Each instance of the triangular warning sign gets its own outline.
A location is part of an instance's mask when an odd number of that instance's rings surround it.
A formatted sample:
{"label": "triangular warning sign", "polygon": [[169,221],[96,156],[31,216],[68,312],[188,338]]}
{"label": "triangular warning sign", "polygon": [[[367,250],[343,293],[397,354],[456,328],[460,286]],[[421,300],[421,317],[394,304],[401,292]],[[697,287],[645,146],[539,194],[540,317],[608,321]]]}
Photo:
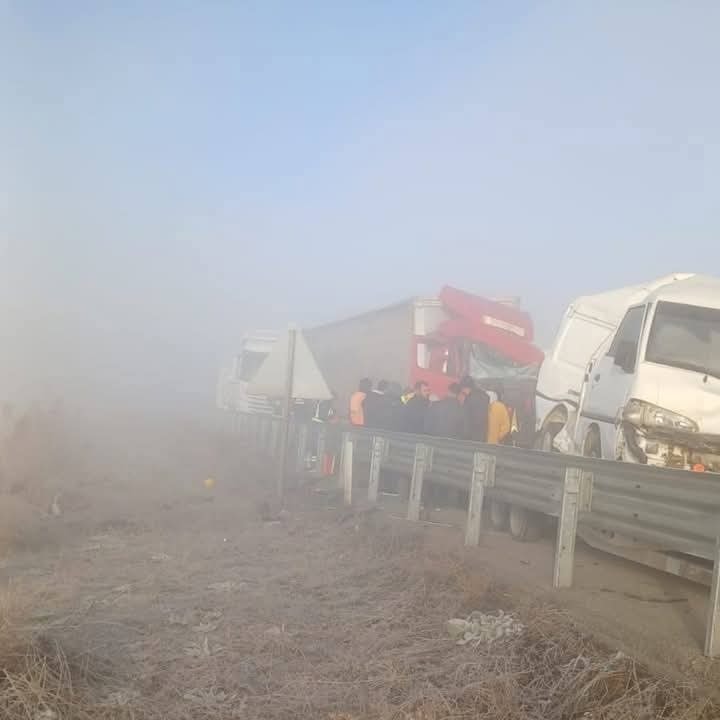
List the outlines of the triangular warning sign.
{"label": "triangular warning sign", "polygon": [[[295,330],[295,344],[292,397],[296,399],[329,400],[332,395],[300,330]],[[289,333],[285,333],[274,343],[271,351],[250,382],[248,388],[248,393],[273,398],[282,398],[284,394],[287,372]]]}

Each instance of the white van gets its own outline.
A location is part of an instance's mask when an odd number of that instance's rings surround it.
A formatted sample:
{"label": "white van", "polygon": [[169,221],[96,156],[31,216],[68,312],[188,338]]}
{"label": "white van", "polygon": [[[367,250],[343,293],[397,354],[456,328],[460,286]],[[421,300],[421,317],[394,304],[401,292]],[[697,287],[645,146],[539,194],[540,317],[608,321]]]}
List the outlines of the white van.
{"label": "white van", "polygon": [[637,298],[627,309],[611,341],[607,342],[590,365],[581,395],[573,443],[582,454],[661,466],[720,472],[720,279],[697,275],[658,286],[643,298]]}
{"label": "white van", "polygon": [[571,303],[564,315],[553,346],[547,354],[539,372],[536,389],[536,431],[537,447],[546,451],[556,449],[566,453],[578,453],[582,448],[575,447],[574,438],[578,421],[577,413],[584,387],[589,363],[602,352],[604,345],[609,343],[628,309],[638,303],[644,302],[650,293],[660,287],[692,277],[688,274],[671,274],[651,282],[578,298]]}

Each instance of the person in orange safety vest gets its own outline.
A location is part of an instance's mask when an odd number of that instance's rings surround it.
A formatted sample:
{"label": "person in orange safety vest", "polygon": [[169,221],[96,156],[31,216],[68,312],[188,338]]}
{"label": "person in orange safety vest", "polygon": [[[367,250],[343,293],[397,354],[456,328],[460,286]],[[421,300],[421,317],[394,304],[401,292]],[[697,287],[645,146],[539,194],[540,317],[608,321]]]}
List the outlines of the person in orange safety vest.
{"label": "person in orange safety vest", "polygon": [[364,402],[367,396],[372,390],[372,381],[368,378],[364,378],[359,382],[358,390],[353,393],[350,398],[349,413],[350,424],[356,426],[365,426],[364,409]]}

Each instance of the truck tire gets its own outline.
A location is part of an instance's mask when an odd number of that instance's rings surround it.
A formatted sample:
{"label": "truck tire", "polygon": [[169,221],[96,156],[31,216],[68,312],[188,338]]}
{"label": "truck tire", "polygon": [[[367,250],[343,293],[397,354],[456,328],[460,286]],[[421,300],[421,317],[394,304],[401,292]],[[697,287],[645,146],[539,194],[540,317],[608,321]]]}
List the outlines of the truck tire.
{"label": "truck tire", "polygon": [[523,542],[533,542],[539,539],[542,531],[544,516],[540,513],[528,510],[516,505],[510,505],[509,519],[510,533],[513,539]]}
{"label": "truck tire", "polygon": [[536,449],[545,452],[555,452],[553,445],[554,435],[550,429],[545,429],[539,437],[536,444]]}
{"label": "truck tire", "polygon": [[601,443],[600,437],[597,430],[591,429],[587,434],[583,446],[583,454],[585,457],[598,458],[598,459],[602,457],[601,447],[600,443]]}
{"label": "truck tire", "polygon": [[507,530],[509,522],[509,509],[507,503],[497,500],[490,500],[490,520],[492,528],[499,531],[503,531]]}

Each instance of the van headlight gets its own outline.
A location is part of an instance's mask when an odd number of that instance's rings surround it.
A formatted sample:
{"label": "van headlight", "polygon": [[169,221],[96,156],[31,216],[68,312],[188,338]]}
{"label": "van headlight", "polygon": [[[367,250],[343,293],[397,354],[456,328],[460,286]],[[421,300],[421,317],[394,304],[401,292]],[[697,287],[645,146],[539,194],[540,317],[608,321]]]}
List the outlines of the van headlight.
{"label": "van headlight", "polygon": [[627,404],[623,412],[623,420],[637,427],[642,427],[691,432],[697,432],[700,428],[695,421],[679,414],[643,401],[632,398]]}

